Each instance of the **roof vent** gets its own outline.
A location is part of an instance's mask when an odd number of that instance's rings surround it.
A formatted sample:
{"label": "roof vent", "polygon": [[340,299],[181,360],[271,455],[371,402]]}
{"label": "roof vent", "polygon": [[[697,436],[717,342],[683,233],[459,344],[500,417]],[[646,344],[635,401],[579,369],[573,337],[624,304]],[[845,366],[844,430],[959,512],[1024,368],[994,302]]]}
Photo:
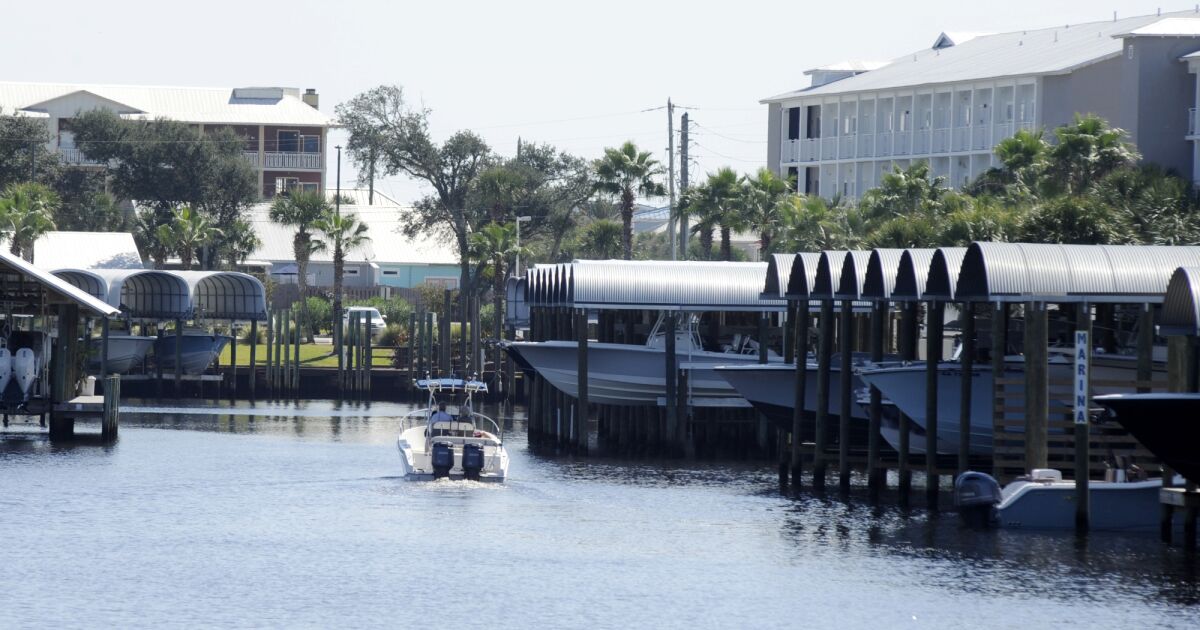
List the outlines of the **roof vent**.
{"label": "roof vent", "polygon": [[280,87],[244,87],[240,88],[234,88],[232,92],[232,98],[239,99],[272,100],[281,100],[284,95],[284,88]]}

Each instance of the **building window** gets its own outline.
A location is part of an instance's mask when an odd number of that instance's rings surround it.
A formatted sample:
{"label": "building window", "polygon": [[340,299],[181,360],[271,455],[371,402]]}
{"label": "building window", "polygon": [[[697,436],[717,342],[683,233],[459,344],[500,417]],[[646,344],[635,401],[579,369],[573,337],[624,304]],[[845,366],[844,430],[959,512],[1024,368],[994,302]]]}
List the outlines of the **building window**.
{"label": "building window", "polygon": [[319,184],[311,182],[305,182],[300,184],[301,189],[305,192],[319,192]]}
{"label": "building window", "polygon": [[355,268],[347,268],[343,270],[346,276],[359,276],[359,269]]}
{"label": "building window", "polygon": [[315,135],[299,135],[301,151],[307,153],[320,153],[320,137]]}
{"label": "building window", "polygon": [[787,140],[797,140],[800,136],[800,107],[793,107],[787,109]]}
{"label": "building window", "polygon": [[298,152],[300,145],[300,135],[298,131],[277,131],[277,151],[282,152]]}
{"label": "building window", "polygon": [[394,270],[385,270],[381,273],[386,276],[396,276],[398,275],[398,271]]}
{"label": "building window", "polygon": [[807,106],[807,116],[806,139],[816,139],[821,137],[821,105]]}
{"label": "building window", "polygon": [[299,186],[299,179],[294,177],[277,177],[275,180],[276,193],[283,194],[296,188]]}

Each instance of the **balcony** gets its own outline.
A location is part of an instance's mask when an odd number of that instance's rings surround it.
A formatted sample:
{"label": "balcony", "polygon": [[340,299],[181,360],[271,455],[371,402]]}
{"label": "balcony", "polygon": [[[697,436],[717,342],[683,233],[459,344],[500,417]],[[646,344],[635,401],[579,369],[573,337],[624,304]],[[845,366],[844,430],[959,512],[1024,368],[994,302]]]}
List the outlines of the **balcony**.
{"label": "balcony", "polygon": [[943,128],[933,129],[931,153],[945,153],[950,151],[950,129]]}
{"label": "balcony", "polygon": [[262,152],[262,160],[260,165],[259,153],[255,151],[244,151],[243,156],[254,168],[292,170],[322,170],[324,166],[323,152]]}
{"label": "balcony", "polygon": [[909,155],[912,150],[912,133],[908,131],[895,132],[893,139],[893,155],[902,156]]}
{"label": "balcony", "polygon": [[1197,125],[1197,120],[1198,108],[1189,108],[1188,115],[1188,127],[1187,136],[1191,137],[1197,135],[1197,129],[1200,125]]}
{"label": "balcony", "polygon": [[887,157],[892,155],[892,133],[887,132],[877,134],[876,139],[876,154],[880,157]]}
{"label": "balcony", "polygon": [[65,164],[77,166],[104,166],[103,162],[87,158],[80,149],[74,148],[65,148],[59,147],[60,160]]}
{"label": "balcony", "polygon": [[825,137],[821,139],[821,149],[820,160],[830,160],[837,159],[838,141],[837,137]]}
{"label": "balcony", "polygon": [[800,161],[800,140],[785,140],[782,142],[780,159],[782,163],[794,163]]}

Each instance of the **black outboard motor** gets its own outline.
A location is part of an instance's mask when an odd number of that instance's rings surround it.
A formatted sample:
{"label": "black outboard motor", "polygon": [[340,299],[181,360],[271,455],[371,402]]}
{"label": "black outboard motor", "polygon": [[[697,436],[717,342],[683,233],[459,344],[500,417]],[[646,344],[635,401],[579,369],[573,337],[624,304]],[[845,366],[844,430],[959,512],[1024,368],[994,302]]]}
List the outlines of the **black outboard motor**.
{"label": "black outboard motor", "polygon": [[431,463],[433,471],[433,475],[435,479],[448,477],[451,469],[454,465],[454,455],[453,446],[448,443],[434,442],[432,449]]}
{"label": "black outboard motor", "polygon": [[465,444],[463,448],[462,464],[464,472],[464,476],[468,479],[478,481],[484,466],[484,449],[482,445],[474,444]]}
{"label": "black outboard motor", "polygon": [[1001,500],[1001,491],[999,483],[992,477],[984,472],[968,471],[958,477],[955,482],[954,499],[961,518],[968,527],[977,528],[985,528],[992,525],[994,508]]}

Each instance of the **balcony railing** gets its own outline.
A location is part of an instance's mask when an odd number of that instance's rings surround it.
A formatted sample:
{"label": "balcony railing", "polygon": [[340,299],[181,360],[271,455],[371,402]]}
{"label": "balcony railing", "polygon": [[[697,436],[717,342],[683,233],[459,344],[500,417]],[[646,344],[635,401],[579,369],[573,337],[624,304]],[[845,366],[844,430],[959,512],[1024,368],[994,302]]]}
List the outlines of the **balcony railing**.
{"label": "balcony railing", "polygon": [[880,157],[886,157],[892,155],[892,133],[887,132],[877,134],[876,139],[876,154]]}
{"label": "balcony railing", "polygon": [[780,158],[782,163],[792,163],[800,161],[800,140],[783,140],[781,147],[781,153]]}
{"label": "balcony railing", "polygon": [[1187,135],[1190,136],[1196,135],[1198,126],[1197,123],[1197,116],[1198,112],[1197,108],[1189,108],[1188,115],[1188,128]]}
{"label": "balcony railing", "polygon": [[263,152],[261,164],[258,151],[245,151],[243,155],[252,166],[257,168],[274,169],[305,170],[321,170],[324,164],[323,153],[319,152]]}
{"label": "balcony railing", "polygon": [[101,166],[105,163],[97,160],[87,158],[80,149],[74,148],[59,148],[60,157],[62,162],[69,165],[90,166]]}

